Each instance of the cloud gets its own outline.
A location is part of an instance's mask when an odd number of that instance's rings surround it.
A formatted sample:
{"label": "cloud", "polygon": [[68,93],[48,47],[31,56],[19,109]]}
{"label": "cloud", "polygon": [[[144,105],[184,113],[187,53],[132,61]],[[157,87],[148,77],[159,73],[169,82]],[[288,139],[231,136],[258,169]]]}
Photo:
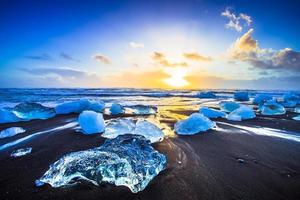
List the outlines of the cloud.
{"label": "cloud", "polygon": [[70,55],[62,52],[61,54],[60,52],[60,57],[66,60],[72,60],[70,61],[80,62],[80,60],[74,58]]}
{"label": "cloud", "polygon": [[97,54],[93,56],[92,57],[92,58],[105,64],[110,64],[111,63],[110,59],[106,56],[101,54]]}
{"label": "cloud", "polygon": [[130,47],[135,48],[144,48],[144,44],[141,43],[131,42],[129,44]]}
{"label": "cloud", "polygon": [[32,55],[26,56],[24,57],[28,59],[39,60],[45,60],[46,61],[53,60],[53,59],[49,54],[43,53],[45,54],[37,55]]}
{"label": "cloud", "polygon": [[154,52],[151,56],[151,57],[156,63],[161,65],[165,67],[186,67],[189,65],[185,62],[178,62],[172,63],[168,61],[163,53],[158,52]]}
{"label": "cloud", "polygon": [[270,49],[264,49],[259,47],[258,41],[253,39],[252,34],[254,30],[251,29],[239,38],[236,41],[233,45],[229,50],[230,57],[235,60],[249,63],[254,67],[266,70],[284,71],[299,72],[300,74],[300,52],[294,50],[290,48],[285,48],[277,51]]}
{"label": "cloud", "polygon": [[186,58],[191,60],[205,62],[212,61],[212,58],[207,56],[204,56],[196,52],[192,52],[190,53],[183,53],[183,56]]}
{"label": "cloud", "polygon": [[241,32],[243,29],[243,27],[246,27],[251,25],[252,21],[251,17],[243,13],[241,13],[237,15],[232,12],[227,8],[226,10],[221,13],[221,16],[228,18],[229,22],[226,24],[225,25],[226,28],[235,30],[239,32]]}

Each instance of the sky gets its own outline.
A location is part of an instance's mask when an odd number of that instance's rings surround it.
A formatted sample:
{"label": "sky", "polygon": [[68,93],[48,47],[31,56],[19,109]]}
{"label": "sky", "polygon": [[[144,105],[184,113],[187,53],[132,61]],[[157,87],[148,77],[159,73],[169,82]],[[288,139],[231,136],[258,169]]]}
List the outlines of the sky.
{"label": "sky", "polygon": [[0,87],[4,88],[19,87],[59,87],[64,88],[68,87],[97,88],[118,87],[182,89],[261,89],[284,90],[300,90],[300,14],[299,10],[300,2],[287,0],[281,1],[268,0],[264,1],[248,0],[218,0],[214,1],[198,0],[183,1],[169,0],[152,1],[100,0],[45,0],[41,1],[19,0],[1,0],[0,8]]}

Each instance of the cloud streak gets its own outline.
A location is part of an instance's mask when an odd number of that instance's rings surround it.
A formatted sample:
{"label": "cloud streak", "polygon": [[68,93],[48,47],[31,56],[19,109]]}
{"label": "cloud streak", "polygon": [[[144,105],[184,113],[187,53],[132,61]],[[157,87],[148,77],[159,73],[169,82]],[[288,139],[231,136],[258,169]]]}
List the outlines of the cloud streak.
{"label": "cloud streak", "polygon": [[241,13],[237,15],[236,14],[232,12],[227,8],[226,10],[221,13],[221,16],[223,16],[227,18],[229,20],[227,24],[225,24],[225,27],[229,29],[235,30],[239,32],[240,32],[244,29],[242,28],[245,27],[250,26],[252,22],[252,18],[250,16],[243,13]]}
{"label": "cloud streak", "polygon": [[61,54],[60,52],[60,57],[66,60],[75,61],[76,62],[80,62],[80,60],[76,59],[70,55],[63,52]]}
{"label": "cloud streak", "polygon": [[45,54],[37,55],[31,55],[25,56],[25,58],[35,60],[39,60],[46,61],[53,60],[53,59],[49,54],[43,53]]}
{"label": "cloud streak", "polygon": [[130,42],[129,45],[130,47],[135,48],[144,48],[144,44],[135,42]]}
{"label": "cloud streak", "polygon": [[106,64],[110,64],[111,62],[110,58],[102,54],[97,54],[91,57],[96,60],[101,62],[102,63]]}
{"label": "cloud streak", "polygon": [[188,53],[183,53],[183,57],[184,57],[191,60],[203,62],[207,62],[212,61],[212,58],[207,56],[204,56],[196,52],[192,52]]}
{"label": "cloud streak", "polygon": [[167,60],[164,54],[160,52],[154,52],[151,56],[151,57],[156,63],[162,65],[160,66],[169,67],[186,67],[189,65],[185,62],[177,62],[171,63],[171,62]]}

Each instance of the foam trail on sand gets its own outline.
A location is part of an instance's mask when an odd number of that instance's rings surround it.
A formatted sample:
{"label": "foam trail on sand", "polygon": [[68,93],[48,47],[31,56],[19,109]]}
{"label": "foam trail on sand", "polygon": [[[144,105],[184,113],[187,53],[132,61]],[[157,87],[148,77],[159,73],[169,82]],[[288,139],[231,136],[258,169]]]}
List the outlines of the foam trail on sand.
{"label": "foam trail on sand", "polygon": [[41,135],[46,133],[59,131],[65,129],[71,128],[76,126],[79,124],[76,122],[72,122],[67,124],[66,124],[62,126],[57,127],[52,129],[47,130],[34,133],[25,137],[21,138],[11,142],[9,142],[0,146],[0,151],[16,145],[23,142],[33,138],[34,137]]}
{"label": "foam trail on sand", "polygon": [[217,123],[222,124],[234,127],[240,129],[245,130],[254,134],[261,135],[269,136],[273,137],[277,137],[285,139],[292,140],[298,142],[300,142],[300,133],[289,131],[264,127],[251,127],[247,126],[235,125],[228,123],[223,122],[219,122]]}

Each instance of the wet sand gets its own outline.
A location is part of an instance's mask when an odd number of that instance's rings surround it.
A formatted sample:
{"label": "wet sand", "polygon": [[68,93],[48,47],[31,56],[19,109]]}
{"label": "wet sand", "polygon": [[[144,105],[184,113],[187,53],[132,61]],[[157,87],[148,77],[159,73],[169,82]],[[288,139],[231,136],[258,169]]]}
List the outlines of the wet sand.
{"label": "wet sand", "polygon": [[[300,122],[291,120],[292,112],[279,117],[267,117],[259,116],[255,119],[239,122],[231,122],[224,119],[215,120],[219,128],[198,135],[170,137],[166,138],[161,142],[153,145],[158,151],[166,155],[168,159],[167,168],[151,181],[144,191],[134,194],[127,188],[104,184],[98,187],[85,182],[70,187],[54,188],[48,185],[39,188],[34,186],[34,181],[42,176],[44,172],[48,169],[50,164],[57,160],[63,155],[70,152],[88,149],[101,145],[106,140],[99,135],[84,135],[70,128],[43,134],[10,148],[0,151],[0,199],[90,199],[148,199],[176,199],[180,200],[199,199],[257,199],[261,200],[268,199],[289,199],[293,200],[300,199],[300,143],[291,140],[254,134],[230,125],[253,126],[260,126],[296,132],[300,134]],[[57,116],[51,119],[7,124],[0,125],[0,130],[13,126],[22,126],[28,132],[13,137],[0,140],[0,145],[39,131],[47,130],[76,120],[77,114]],[[32,147],[32,153],[23,157],[13,158],[9,156],[14,149]],[[173,127],[175,120],[162,118],[161,122]],[[188,115],[194,111],[171,111],[183,115]],[[238,159],[243,159],[244,163],[238,162]],[[111,116],[105,116],[106,120]]]}

